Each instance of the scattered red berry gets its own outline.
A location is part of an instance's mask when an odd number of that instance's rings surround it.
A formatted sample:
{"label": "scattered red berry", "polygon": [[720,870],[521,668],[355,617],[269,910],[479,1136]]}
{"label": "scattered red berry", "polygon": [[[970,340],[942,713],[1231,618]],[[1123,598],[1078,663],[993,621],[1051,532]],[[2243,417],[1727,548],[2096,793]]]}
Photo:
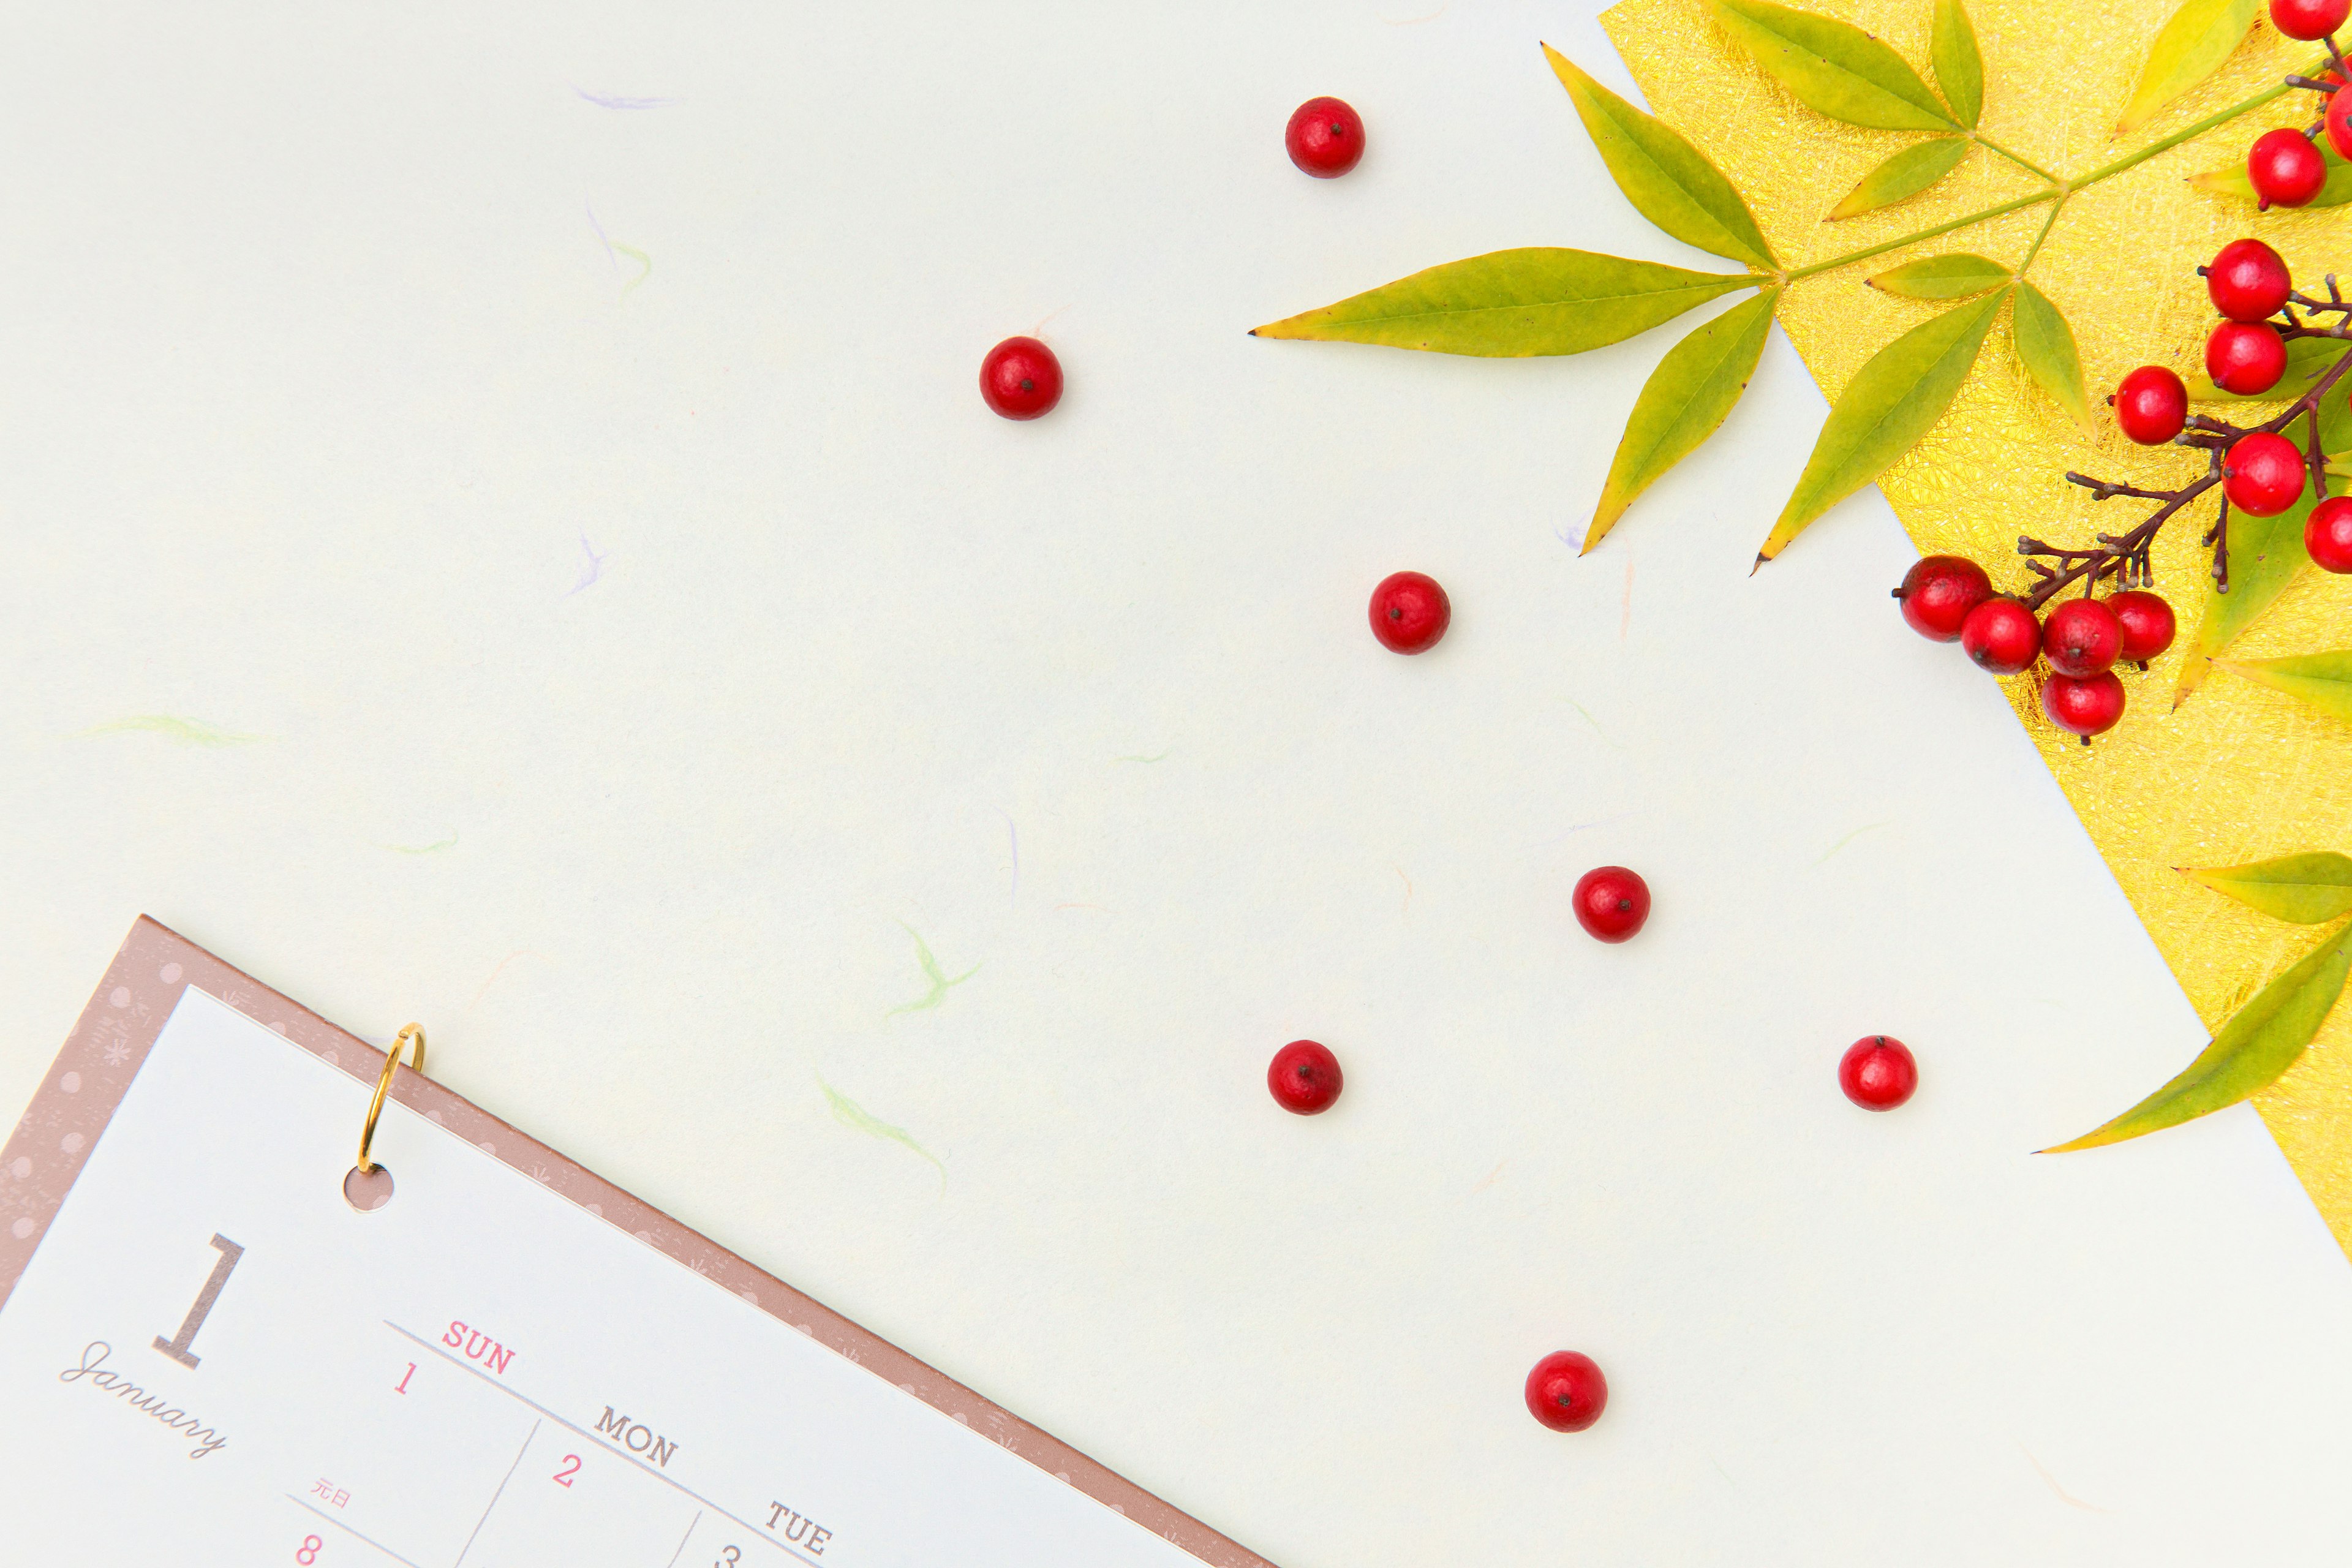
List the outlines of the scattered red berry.
{"label": "scattered red berry", "polygon": [[1272,1059],[1267,1073],[1267,1086],[1275,1100],[1286,1110],[1299,1115],[1314,1115],[1328,1110],[1340,1095],[1344,1079],[1336,1056],[1323,1045],[1311,1040],[1297,1040],[1282,1047]]}
{"label": "scattered red berry", "polygon": [[1408,571],[1392,574],[1377,584],[1369,605],[1370,625],[1379,641],[1391,651],[1412,656],[1425,651],[1442,639],[1450,624],[1450,601],[1441,584],[1423,574]]}
{"label": "scattered red berry", "polygon": [[2121,682],[2111,671],[2080,679],[2054,673],[2045,679],[2042,691],[2042,705],[2045,715],[2061,729],[2084,738],[2084,742],[2113,728],[2124,711],[2125,693]]}
{"label": "scattered red berry", "polygon": [[2205,349],[2205,363],[2209,376],[2221,389],[2243,395],[2254,395],[2268,391],[2283,377],[2286,364],[2285,347],[2276,329],[2269,324],[2224,321],[2213,328]]}
{"label": "scattered red berry", "polygon": [[2017,599],[1994,597],[1975,606],[1963,623],[1959,640],[1964,652],[1980,668],[1998,676],[2012,676],[2029,668],[2039,654],[2042,641],[2042,627],[2031,610]]}
{"label": "scattered red berry", "polygon": [[1955,556],[1935,555],[1923,558],[1912,567],[1894,595],[1901,603],[1902,616],[1914,630],[1931,640],[1945,642],[1956,640],[1969,612],[1991,595],[1991,585],[1984,570],[1972,561]]}
{"label": "scattered red berry", "polygon": [[1057,358],[1047,345],[1034,337],[1017,336],[1002,341],[988,353],[982,366],[980,383],[984,400],[992,411],[1008,419],[1029,420],[1049,412],[1057,403],[1063,388],[1063,374]]}
{"label": "scattered red berry", "polygon": [[2125,375],[2112,400],[2119,427],[2136,444],[2153,445],[2168,443],[2183,430],[2188,412],[2187,388],[2177,374],[2163,366],[2144,365]]}
{"label": "scattered red berry", "polygon": [[2329,95],[2323,119],[2326,133],[2333,148],[2339,157],[2352,162],[2352,96],[2340,90]]}
{"label": "scattered red berry", "polygon": [[2125,632],[2116,615],[2100,601],[2085,598],[2064,601],[2050,611],[2044,626],[2044,651],[2053,668],[2060,675],[2079,679],[2093,678],[2107,670],[2120,655]]}
{"label": "scattered red berry", "polygon": [[1581,1432],[1594,1424],[1605,1410],[1608,1395],[1607,1384],[1597,1363],[1581,1352],[1559,1352],[1543,1357],[1529,1373],[1525,1388],[1525,1399],[1530,1412],[1540,1424],[1557,1432]]}
{"label": "scattered red berry", "polygon": [[1589,870],[1576,882],[1572,896],[1575,916],[1587,933],[1604,942],[1616,943],[1627,941],[1641,930],[1651,909],[1651,897],[1644,879],[1626,868],[1612,866]]}
{"label": "scattered red berry", "polygon": [[1905,1103],[1916,1090],[1918,1074],[1913,1054],[1901,1041],[1882,1035],[1859,1039],[1844,1052],[1839,1066],[1839,1082],[1846,1097],[1858,1107],[1875,1111],[1889,1110]]}
{"label": "scattered red berry", "polygon": [[2270,14],[2275,28],[2286,37],[2302,41],[2314,41],[2328,37],[2343,26],[2348,14],[2352,14],[2352,0],[2270,0]]}
{"label": "scattered red berry", "polygon": [[2302,497],[2305,473],[2305,458],[2289,439],[2275,433],[2257,432],[2242,437],[2230,447],[2224,459],[2225,490],[2231,503],[2252,516],[2268,517],[2284,510]]}
{"label": "scattered red berry", "polygon": [[2205,269],[2209,296],[2219,313],[2231,321],[2252,323],[2265,321],[2279,312],[2292,289],[2291,273],[2276,251],[2259,239],[2242,238],[2225,245]]}
{"label": "scattered red berry", "polygon": [[2332,497],[2318,502],[2307,519],[2305,533],[2305,550],[2314,563],[2331,574],[2352,574],[2352,498]]}
{"label": "scattered red berry", "polygon": [[2156,594],[2143,590],[2128,590],[2109,595],[2105,605],[2120,624],[2122,635],[2117,659],[2144,666],[2168,650],[2177,635],[2176,615],[2167,601]]}
{"label": "scattered red berry", "polygon": [[2325,161],[2308,136],[2294,129],[2283,127],[2265,133],[2254,141],[2247,158],[2248,175],[2262,209],[2274,205],[2293,208],[2304,206],[2318,195],[2327,177]]}
{"label": "scattered red berry", "polygon": [[1309,100],[1296,109],[1286,128],[1286,146],[1296,167],[1317,178],[1334,178],[1349,172],[1362,157],[1365,132],[1360,115],[1344,100],[1326,96]]}

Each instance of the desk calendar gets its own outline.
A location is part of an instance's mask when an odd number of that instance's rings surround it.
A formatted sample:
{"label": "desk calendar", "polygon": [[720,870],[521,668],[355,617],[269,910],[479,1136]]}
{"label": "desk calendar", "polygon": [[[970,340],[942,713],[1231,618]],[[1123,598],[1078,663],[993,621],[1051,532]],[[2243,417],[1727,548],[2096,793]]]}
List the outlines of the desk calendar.
{"label": "desk calendar", "polygon": [[[133,931],[0,1159],[0,1405],[8,1414],[0,1521],[11,1561],[359,1568],[877,1568],[894,1565],[1270,1568],[1261,1559],[411,1070],[148,920]],[[362,1178],[351,1153],[376,1085],[391,1081]]]}

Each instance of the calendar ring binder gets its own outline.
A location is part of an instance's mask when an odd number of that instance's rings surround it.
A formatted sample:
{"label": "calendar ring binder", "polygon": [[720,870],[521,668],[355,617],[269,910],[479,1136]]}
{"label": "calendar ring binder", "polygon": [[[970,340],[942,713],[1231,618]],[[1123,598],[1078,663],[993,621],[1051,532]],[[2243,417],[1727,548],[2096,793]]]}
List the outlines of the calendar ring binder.
{"label": "calendar ring binder", "polygon": [[400,1063],[404,1047],[413,1047],[412,1069],[422,1075],[425,1064],[425,1037],[421,1026],[412,1022],[400,1030],[388,1053],[364,1121],[358,1151],[357,1168],[362,1175],[373,1173],[376,1168],[370,1159],[370,1149],[380,1114],[395,1071]]}

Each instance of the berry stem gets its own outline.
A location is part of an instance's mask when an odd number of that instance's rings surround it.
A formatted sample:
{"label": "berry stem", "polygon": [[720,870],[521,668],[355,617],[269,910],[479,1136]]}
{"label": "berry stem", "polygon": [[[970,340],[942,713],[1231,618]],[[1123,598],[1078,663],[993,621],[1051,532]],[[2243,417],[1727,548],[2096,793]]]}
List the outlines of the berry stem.
{"label": "berry stem", "polygon": [[[2191,416],[2178,444],[2203,449],[2209,456],[2206,474],[2174,490],[2150,489],[2068,471],[2066,480],[2088,489],[2095,502],[2122,497],[2161,502],[2157,510],[2124,535],[2099,534],[2093,548],[2065,549],[2021,536],[2017,548],[2039,580],[2025,598],[2028,608],[2037,609],[2074,582],[2082,581],[2087,595],[2104,576],[2118,588],[2152,581],[2150,552],[2156,535],[2175,514],[2223,480],[2223,452],[2239,439],[2258,433],[2282,434],[2298,418],[2308,420],[2307,464],[2315,495],[2326,496],[2327,463],[2320,443],[2318,408],[2323,398],[2352,368],[2352,347],[2347,347],[2332,366],[2283,412],[2259,426],[2244,428],[2204,414]],[[2201,542],[2213,549],[2212,574],[2218,593],[2228,593],[2228,498],[2223,494],[2215,523]],[[2346,336],[2328,329],[2296,329],[2284,335]]]}

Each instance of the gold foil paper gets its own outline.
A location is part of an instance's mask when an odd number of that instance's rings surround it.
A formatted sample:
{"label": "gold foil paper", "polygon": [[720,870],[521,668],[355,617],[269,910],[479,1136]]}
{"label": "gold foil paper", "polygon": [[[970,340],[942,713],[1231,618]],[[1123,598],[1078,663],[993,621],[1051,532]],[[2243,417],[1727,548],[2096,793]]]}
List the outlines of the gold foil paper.
{"label": "gold foil paper", "polygon": [[[2297,91],[2073,197],[2029,272],[2072,323],[2103,431],[2095,447],[2022,374],[2000,327],[1941,426],[1885,476],[1881,487],[1921,552],[1963,553],[1986,563],[2001,588],[2032,581],[2014,546],[2021,532],[2072,546],[2137,523],[2148,504],[2122,499],[2096,504],[2062,478],[2069,468],[2145,485],[2176,485],[2200,471],[2200,454],[2131,446],[2105,416],[2104,398],[2124,373],[2143,362],[2196,370],[2214,316],[2196,268],[2230,239],[2255,233],[2280,250],[2306,289],[2337,268],[2352,282],[2352,206],[2269,214],[2189,185],[2186,176],[2239,160],[2259,131],[2316,120],[2314,97]],[[2005,682],[2012,704],[2192,1004],[2210,1027],[2315,944],[2323,929],[2284,925],[2196,885],[2173,868],[2228,865],[2320,847],[2352,851],[2352,728],[2219,669],[2176,709],[2174,692],[2200,618],[2209,558],[2199,543],[2212,510],[2202,503],[2167,526],[2155,551],[2156,583],[2182,617],[2177,645],[2144,676],[2125,670],[2128,711],[2117,730],[2086,749],[2041,719],[2032,675]],[[1823,216],[1864,174],[1916,136],[1843,126],[1811,111],[1769,79],[1714,25],[1702,0],[1623,0],[1602,21],[1654,111],[1692,138],[1740,188],[1783,264],[1799,266],[1912,233],[2035,188],[2034,177],[1980,149],[1930,192],[1892,208],[1833,225]],[[1983,134],[2060,175],[2084,173],[2167,135],[2305,66],[2315,48],[2280,37],[2263,20],[2218,74],[2124,139],[2112,131],[2155,34],[2174,6],[2144,0],[1968,0],[1986,63]],[[1893,299],[1864,286],[1864,277],[1916,257],[1969,250],[2012,266],[2031,248],[2049,208],[2023,210],[1796,284],[1780,318],[1823,393],[1833,396],[1875,350],[1940,307]],[[2352,1253],[2352,1000],[2339,1005],[2301,1062],[2254,1103],[2338,1240]],[[2231,651],[2262,658],[2352,647],[2352,581],[2306,568]],[[1927,77],[1931,0],[1841,0],[1819,7],[1885,38]],[[1803,572],[1809,556],[1837,549],[1846,521],[1832,510],[1764,571]],[[2116,1084],[2112,1113],[2157,1087],[2159,1076]],[[1778,498],[1755,517],[1759,542],[1770,527]],[[1664,526],[1635,510],[1624,527]]]}

